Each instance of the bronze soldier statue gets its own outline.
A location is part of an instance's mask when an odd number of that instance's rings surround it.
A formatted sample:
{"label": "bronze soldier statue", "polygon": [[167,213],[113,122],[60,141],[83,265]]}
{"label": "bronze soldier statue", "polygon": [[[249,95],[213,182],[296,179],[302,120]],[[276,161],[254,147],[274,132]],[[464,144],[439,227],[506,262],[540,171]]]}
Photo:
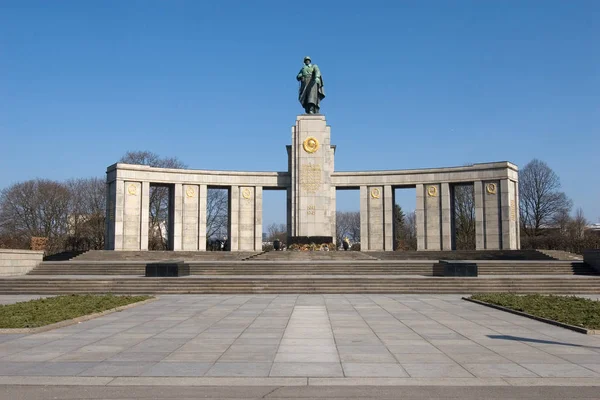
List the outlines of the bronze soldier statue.
{"label": "bronze soldier statue", "polygon": [[305,114],[318,114],[320,111],[320,101],[325,97],[323,81],[320,71],[317,65],[311,63],[310,57],[306,56],[304,59],[304,65],[297,76],[297,80],[300,81],[299,96],[299,100],[305,110]]}

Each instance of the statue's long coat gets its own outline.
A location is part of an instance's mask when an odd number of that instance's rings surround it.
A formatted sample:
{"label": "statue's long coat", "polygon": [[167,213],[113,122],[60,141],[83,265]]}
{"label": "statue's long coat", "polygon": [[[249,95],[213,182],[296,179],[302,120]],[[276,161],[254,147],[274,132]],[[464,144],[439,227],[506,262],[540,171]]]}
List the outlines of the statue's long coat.
{"label": "statue's long coat", "polygon": [[[320,102],[325,96],[323,85],[323,78],[320,74],[319,67],[315,64],[303,67],[298,75],[300,81],[299,96],[299,101],[306,110],[308,104],[313,104],[319,107]],[[320,82],[317,82],[317,77],[319,78]]]}

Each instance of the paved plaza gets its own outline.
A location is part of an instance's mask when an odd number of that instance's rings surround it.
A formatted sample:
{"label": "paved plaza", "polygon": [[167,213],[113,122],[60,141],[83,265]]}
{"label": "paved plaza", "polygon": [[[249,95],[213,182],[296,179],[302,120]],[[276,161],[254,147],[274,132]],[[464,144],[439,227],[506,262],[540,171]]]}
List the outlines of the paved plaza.
{"label": "paved plaza", "polygon": [[[458,295],[162,295],[157,301],[63,328],[31,335],[0,334],[0,385],[178,385],[182,386],[219,385],[291,386],[322,385],[410,385],[571,386],[600,385],[600,337],[588,336],[465,301]],[[1,296],[0,303],[9,303],[33,296]]]}

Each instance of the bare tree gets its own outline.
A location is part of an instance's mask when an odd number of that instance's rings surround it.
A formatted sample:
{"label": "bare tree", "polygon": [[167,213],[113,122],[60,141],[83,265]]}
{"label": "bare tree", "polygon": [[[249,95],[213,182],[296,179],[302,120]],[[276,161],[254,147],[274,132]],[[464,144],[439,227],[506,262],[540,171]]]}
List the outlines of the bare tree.
{"label": "bare tree", "polygon": [[566,193],[558,191],[561,187],[559,177],[547,164],[540,160],[534,159],[525,166],[520,172],[519,177],[520,217],[522,231],[528,236],[538,236],[542,227],[553,223],[561,214],[568,213],[572,206],[571,200],[567,198]]}
{"label": "bare tree", "polygon": [[417,233],[416,214],[414,211],[407,214],[405,220],[405,229],[406,231],[405,236],[406,250],[417,250]]}
{"label": "bare tree", "polygon": [[576,239],[580,239],[584,238],[585,233],[585,229],[588,223],[586,218],[581,207],[578,207],[574,217],[571,221],[570,228],[570,234],[571,238]]}
{"label": "bare tree", "polygon": [[454,188],[454,218],[455,240],[455,246],[457,250],[473,250],[476,248],[475,215],[475,210],[474,185],[456,185]]}
{"label": "bare tree", "polygon": [[274,223],[269,225],[267,229],[267,241],[271,242],[275,240],[279,240],[280,242],[285,243],[287,238],[287,228],[286,224],[281,224]]}
{"label": "bare tree", "polygon": [[[150,190],[149,199],[149,250],[165,250],[168,248],[169,210],[169,199],[170,195],[168,186],[152,186]],[[181,169],[188,166],[176,157],[161,157],[157,154],[149,151],[129,151],[118,161],[123,163],[152,166],[150,167]]]}
{"label": "bare tree", "polygon": [[559,210],[553,218],[553,224],[558,230],[561,235],[567,235],[572,219],[568,211],[569,210]]}
{"label": "bare tree", "polygon": [[123,163],[152,166],[151,167],[180,169],[187,168],[187,165],[176,157],[161,157],[157,154],[149,151],[129,151],[118,161]]}
{"label": "bare tree", "polygon": [[11,243],[25,249],[33,237],[44,237],[48,239],[47,251],[50,253],[62,248],[62,243],[68,229],[68,218],[70,202],[70,193],[65,184],[49,180],[37,179],[15,184],[3,190],[0,194],[0,228],[4,237],[11,237]]}
{"label": "bare tree", "polygon": [[70,193],[70,208],[68,217],[69,233],[66,245],[69,250],[97,250],[104,249],[106,193],[106,185],[104,180],[100,178],[82,178],[69,180],[66,184]]}
{"label": "bare tree", "polygon": [[355,243],[360,242],[360,212],[356,211],[345,212],[339,211],[336,214],[336,244],[339,246],[344,238],[347,237],[350,241]]}
{"label": "bare tree", "polygon": [[227,189],[213,188],[209,188],[207,192],[207,208],[206,212],[207,224],[207,239],[216,239],[214,238],[222,239],[227,234],[228,212],[229,193]]}

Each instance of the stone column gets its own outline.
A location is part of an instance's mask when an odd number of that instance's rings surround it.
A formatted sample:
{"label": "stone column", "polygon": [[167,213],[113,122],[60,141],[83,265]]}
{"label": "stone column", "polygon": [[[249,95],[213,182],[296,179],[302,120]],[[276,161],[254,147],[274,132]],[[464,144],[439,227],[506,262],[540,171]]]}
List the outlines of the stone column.
{"label": "stone column", "polygon": [[367,207],[368,225],[368,250],[376,250],[380,251],[384,249],[384,199],[383,186],[368,186],[367,201],[368,209]]}
{"label": "stone column", "polygon": [[173,229],[172,238],[172,250],[177,251],[182,251],[182,242],[183,220],[183,185],[178,183],[174,184],[172,197],[173,203],[171,207],[173,211],[173,221],[171,225]]}
{"label": "stone column", "polygon": [[206,251],[206,243],[207,239],[206,235],[207,231],[207,189],[208,191],[207,185],[199,185],[198,196],[198,206],[199,210],[198,215],[198,249],[202,251]]}
{"label": "stone column", "polygon": [[425,216],[425,199],[424,195],[425,191],[425,188],[423,184],[416,184],[416,204],[415,213],[417,229],[417,251],[426,250],[426,239]]}
{"label": "stone column", "polygon": [[476,248],[479,250],[495,250],[502,249],[502,218],[500,205],[501,189],[499,181],[477,181],[474,183],[475,187],[476,227]]}
{"label": "stone column", "polygon": [[384,227],[383,226],[384,238],[384,243],[383,243],[385,251],[393,251],[394,238],[393,219],[394,198],[392,186],[386,184],[383,191],[383,211],[384,217],[383,221]]}
{"label": "stone column", "polygon": [[392,186],[363,186],[360,188],[361,210],[361,250],[381,251],[382,250],[389,251],[393,250],[393,193]]}
{"label": "stone column", "polygon": [[142,182],[141,193],[141,235],[140,250],[148,250],[148,245],[149,237],[148,239],[149,227],[149,210],[150,188],[150,182]]}
{"label": "stone column", "polygon": [[255,209],[255,187],[241,186],[239,188],[239,197],[238,201],[239,207],[239,213],[237,218],[238,222],[238,245],[236,250],[245,251],[251,251],[255,249],[256,233],[255,224],[256,220]]}
{"label": "stone column", "polygon": [[290,163],[292,188],[291,189],[292,214],[291,223],[291,236],[334,236],[335,232],[331,231],[333,225],[331,220],[335,214],[335,209],[331,210],[331,174],[334,168],[334,149],[330,142],[330,129],[327,125],[323,115],[301,115],[297,117],[296,124],[292,129],[292,143],[290,153]]}
{"label": "stone column", "polygon": [[[123,204],[122,196],[119,204],[117,207],[117,186],[121,186],[121,190],[124,182],[114,181],[106,184],[106,214],[105,221],[106,225],[105,230],[105,250],[122,250],[122,226]],[[119,225],[120,232],[119,239],[119,243],[117,248],[116,233],[117,224]],[[119,211],[120,218],[120,222],[117,223],[117,211]]]}
{"label": "stone column", "polygon": [[442,250],[452,250],[452,212],[451,205],[452,207],[450,185],[447,183],[442,183],[441,186],[440,196],[441,206],[441,230]]}
{"label": "stone column", "polygon": [[182,234],[182,250],[191,251],[197,251],[199,243],[199,192],[198,185],[183,185]]}
{"label": "stone column", "polygon": [[[442,196],[440,184],[434,184],[420,185],[416,185],[417,197],[416,213],[417,223],[417,244],[418,250],[442,250]],[[447,228],[449,233],[449,225]]]}
{"label": "stone column", "polygon": [[484,250],[485,248],[484,212],[483,197],[483,181],[476,181],[473,183],[474,187],[475,215],[476,248],[476,250]]}
{"label": "stone column", "polygon": [[231,252],[232,251],[239,251],[239,206],[240,188],[237,186],[231,186],[229,194],[229,220],[228,239]]}
{"label": "stone column", "polygon": [[255,195],[255,204],[254,227],[254,251],[262,251],[262,239],[263,227],[262,223],[263,205],[263,187],[254,187]]}
{"label": "stone column", "polygon": [[339,247],[342,243],[335,243],[337,235],[336,226],[336,189],[333,185],[330,190],[331,190],[330,199],[330,205],[327,216],[331,222],[331,230],[333,238],[333,242]]}
{"label": "stone column", "polygon": [[520,249],[520,210],[519,191],[519,187],[518,182],[515,182],[515,198],[514,208],[511,207],[511,218],[513,218],[512,214],[514,210],[514,215],[516,235],[516,245],[515,249]]}
{"label": "stone column", "polygon": [[123,220],[123,245],[122,250],[140,250],[141,230],[141,211],[142,187],[141,182],[124,181],[125,192],[124,197]]}
{"label": "stone column", "polygon": [[124,229],[125,207],[125,181],[116,181],[115,184],[115,229],[114,227],[115,235],[115,250],[124,250]]}
{"label": "stone column", "polygon": [[426,241],[427,250],[442,250],[441,241],[441,237],[442,233],[441,228],[441,184],[430,184],[426,185],[425,204]]}
{"label": "stone column", "polygon": [[518,186],[517,182],[507,179],[503,179],[500,183],[501,220],[502,248],[514,250],[519,248],[518,241],[518,232],[519,228],[518,221],[518,193],[517,195]]}
{"label": "stone column", "polygon": [[[287,230],[287,240],[294,234],[295,221],[295,211],[294,207],[295,205],[295,201],[292,195],[292,188],[288,187],[286,190],[286,216],[287,222],[286,226]],[[291,156],[290,159],[291,161]],[[292,185],[293,187],[293,182]]]}
{"label": "stone column", "polygon": [[369,219],[368,190],[368,186],[360,186],[359,192],[360,198],[360,221],[361,243],[361,251],[366,251],[370,250],[369,245],[370,241],[369,232]]}

